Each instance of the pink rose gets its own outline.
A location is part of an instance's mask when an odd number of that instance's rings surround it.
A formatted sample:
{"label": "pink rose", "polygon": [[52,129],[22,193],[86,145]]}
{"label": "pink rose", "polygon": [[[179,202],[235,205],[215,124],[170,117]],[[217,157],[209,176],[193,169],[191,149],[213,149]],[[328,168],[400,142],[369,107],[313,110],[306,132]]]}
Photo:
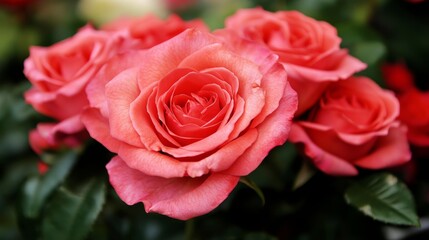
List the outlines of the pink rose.
{"label": "pink rose", "polygon": [[116,20],[102,26],[102,30],[109,31],[125,31],[128,35],[127,41],[125,46],[123,46],[123,51],[139,49],[146,49],[152,47],[173,37],[189,28],[196,28],[203,31],[208,31],[208,27],[200,20],[184,21],[178,16],[173,14],[164,20],[151,14],[140,18],[124,18]]}
{"label": "pink rose", "polygon": [[293,124],[290,135],[290,141],[303,145],[304,154],[313,161],[317,168],[330,175],[354,175],[359,174],[355,166],[370,169],[379,169],[398,165],[408,161],[411,157],[406,137],[406,131],[396,119],[399,114],[399,103],[392,93],[382,89],[370,79],[363,77],[353,77],[347,80],[334,83],[328,87],[317,104],[313,108],[307,118],[303,120],[299,120]]}
{"label": "pink rose", "polygon": [[[72,135],[84,131],[84,126],[80,120],[80,113],[89,103],[86,95],[85,88],[88,83],[107,60],[116,54],[116,50],[121,40],[121,36],[111,33],[96,31],[88,25],[80,30],[77,34],[70,38],[55,44],[49,47],[30,47],[30,56],[24,61],[24,73],[32,84],[32,88],[25,93],[25,99],[30,104],[39,112],[55,119],[58,121],[58,126],[49,125],[50,131],[44,130],[43,138],[48,139],[49,144],[54,145],[59,141],[56,135],[61,132]],[[46,135],[48,132],[51,136]]]}
{"label": "pink rose", "polygon": [[58,123],[39,123],[36,129],[32,130],[29,135],[29,142],[31,147],[37,154],[41,154],[45,150],[54,150],[58,149],[62,147],[77,147],[82,142],[88,138],[88,134],[85,129],[82,129],[83,124],[81,123],[79,115],[77,116]]}
{"label": "pink rose", "polygon": [[310,18],[297,11],[279,11],[275,13],[269,12],[259,8],[239,10],[235,15],[228,18],[225,24],[227,29],[233,32],[236,32],[243,37],[263,44],[279,55],[280,59],[287,71],[290,82],[292,86],[298,93],[299,105],[296,115],[298,116],[308,109],[318,100],[322,93],[329,83],[342,79],[348,78],[354,73],[364,69],[366,65],[357,59],[349,55],[347,50],[340,48],[341,39],[338,37],[336,29],[328,23]]}
{"label": "pink rose", "polygon": [[190,29],[171,39],[150,49],[117,57],[108,62],[87,89],[92,108],[87,109],[83,115],[83,121],[92,137],[117,154],[107,166],[111,183],[121,199],[128,204],[143,202],[147,212],[157,212],[178,219],[187,219],[207,213],[217,207],[226,198],[236,185],[240,177],[249,174],[257,167],[273,147],[284,143],[288,136],[292,118],[297,106],[296,94],[289,85],[284,69],[277,61],[277,57],[261,46],[243,42],[233,47],[212,34]]}
{"label": "pink rose", "polygon": [[412,88],[398,95],[398,97],[401,109],[399,118],[408,128],[408,136],[409,142],[416,146],[425,147],[429,146],[429,92],[423,92],[417,89]]}

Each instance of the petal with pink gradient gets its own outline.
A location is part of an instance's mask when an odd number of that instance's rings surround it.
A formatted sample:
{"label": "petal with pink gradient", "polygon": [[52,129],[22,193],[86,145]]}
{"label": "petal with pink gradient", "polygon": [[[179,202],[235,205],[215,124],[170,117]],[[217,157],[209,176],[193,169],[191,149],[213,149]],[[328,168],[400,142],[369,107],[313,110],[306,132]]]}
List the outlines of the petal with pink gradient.
{"label": "petal with pink gradient", "polygon": [[391,128],[388,135],[384,137],[380,137],[377,141],[376,145],[373,152],[369,155],[353,163],[362,168],[374,169],[378,169],[392,167],[408,162],[411,158],[411,154],[406,135],[406,127],[402,126],[398,127]]}
{"label": "petal with pink gradient", "polygon": [[117,153],[121,142],[111,136],[110,132],[110,128],[108,120],[101,115],[99,109],[95,108],[88,108],[83,111],[81,119],[87,130],[92,138],[96,140],[105,146],[109,151]]}
{"label": "petal with pink gradient", "polygon": [[255,128],[258,130],[258,137],[253,145],[241,156],[231,166],[226,172],[233,175],[240,176],[244,176],[250,173],[258,167],[259,165],[268,154],[270,150],[276,146],[282,145],[288,138],[291,126],[291,121],[294,115],[297,105],[296,93],[293,91],[288,83],[285,92],[285,96],[280,101],[278,109],[266,118],[260,125]]}
{"label": "petal with pink gradient", "polygon": [[239,177],[232,176],[219,173],[214,173],[198,178],[183,177],[181,178],[165,178],[146,175],[129,167],[122,161],[120,157],[115,157],[106,165],[109,175],[110,181],[121,199],[129,205],[131,205],[142,201],[147,212],[156,212],[178,219],[185,220],[208,213],[218,206],[223,202],[238,183]]}
{"label": "petal with pink gradient", "polygon": [[138,68],[130,68],[120,73],[112,80],[106,84],[106,95],[109,113],[109,118],[110,134],[115,138],[126,143],[139,147],[142,145],[140,138],[133,125],[129,114],[131,103],[137,98],[140,93],[140,90],[137,83],[138,79]]}
{"label": "petal with pink gradient", "polygon": [[329,153],[322,149],[312,141],[303,128],[298,124],[293,123],[291,129],[289,140],[296,144],[303,144],[304,152],[306,156],[310,158],[310,159],[319,169],[327,174],[337,176],[353,176],[358,174],[357,169],[350,163],[336,156]]}

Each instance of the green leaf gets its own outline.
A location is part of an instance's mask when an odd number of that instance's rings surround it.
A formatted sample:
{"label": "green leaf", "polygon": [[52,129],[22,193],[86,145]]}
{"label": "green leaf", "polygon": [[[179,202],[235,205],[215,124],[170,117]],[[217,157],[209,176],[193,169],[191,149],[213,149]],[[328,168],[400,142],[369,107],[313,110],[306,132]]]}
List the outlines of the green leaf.
{"label": "green leaf", "polygon": [[[17,43],[17,38],[19,34],[19,28],[16,22],[15,21],[11,21],[12,17],[7,15],[7,14],[0,13],[0,35],[2,36],[0,39],[0,62],[7,59],[13,51],[15,47],[16,41]],[[2,67],[0,64],[0,68]]]}
{"label": "green leaf", "polygon": [[413,196],[405,185],[393,175],[386,173],[378,173],[357,181],[347,188],[345,195],[345,198],[348,204],[356,208],[365,214],[375,219],[386,223],[404,225],[419,226],[419,220],[415,208]]}
{"label": "green leaf", "polygon": [[98,179],[93,179],[80,188],[83,190],[78,194],[74,193],[62,187],[55,193],[46,210],[42,225],[42,235],[43,239],[55,239],[72,240],[83,239],[90,231],[92,226],[102,209],[105,199],[105,186],[103,181]]}
{"label": "green leaf", "polygon": [[311,179],[315,174],[317,171],[309,161],[303,161],[302,165],[294,182],[293,189],[294,190],[298,189]]}
{"label": "green leaf", "polygon": [[72,168],[77,159],[77,151],[69,151],[55,157],[55,163],[43,176],[39,176],[31,178],[26,182],[23,188],[23,194],[21,204],[21,210],[24,217],[29,218],[36,218],[39,216],[40,210],[44,204],[49,195],[55,190],[66,177]]}
{"label": "green leaf", "polygon": [[366,42],[362,42],[355,45],[351,50],[351,54],[358,58],[369,65],[373,65],[377,63],[386,53],[386,49],[385,45],[381,42],[375,41],[370,41]]}
{"label": "green leaf", "polygon": [[240,180],[240,182],[245,184],[247,186],[254,190],[260,198],[263,206],[264,204],[265,206],[265,198],[263,193],[261,189],[251,180],[247,178],[243,177],[241,177]]}

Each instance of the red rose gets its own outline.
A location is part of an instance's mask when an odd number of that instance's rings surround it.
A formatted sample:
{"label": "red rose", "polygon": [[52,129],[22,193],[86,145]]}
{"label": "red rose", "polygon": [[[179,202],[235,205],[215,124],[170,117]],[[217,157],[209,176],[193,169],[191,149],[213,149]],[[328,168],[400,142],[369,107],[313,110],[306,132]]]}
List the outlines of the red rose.
{"label": "red rose", "polygon": [[429,146],[429,92],[423,92],[417,89],[413,88],[403,93],[398,95],[398,97],[401,109],[399,118],[408,128],[408,138],[410,142],[414,145],[423,147],[425,146]]}
{"label": "red rose", "polygon": [[44,175],[49,169],[49,165],[42,161],[38,161],[37,165],[38,171],[40,175]]}
{"label": "red rose", "polygon": [[235,32],[245,38],[253,40],[268,46],[274,52],[279,55],[280,59],[287,71],[289,80],[292,86],[298,92],[299,106],[296,115],[300,115],[315,103],[329,83],[350,77],[354,73],[364,69],[366,65],[348,54],[346,50],[340,48],[341,39],[338,37],[336,29],[328,23],[316,20],[306,16],[296,11],[279,11],[275,13],[265,11],[260,8],[239,10],[235,15],[229,17],[226,21],[226,29]]}
{"label": "red rose", "polygon": [[411,156],[406,137],[406,132],[396,119],[399,113],[399,103],[393,94],[382,89],[371,80],[364,77],[353,77],[347,80],[336,82],[329,86],[311,112],[307,119],[298,121],[293,124],[290,136],[291,142],[302,144],[305,155],[310,158],[319,169],[328,174],[335,175],[355,175],[359,173],[355,166],[371,169],[379,169],[401,164],[409,160]]}
{"label": "red rose", "polygon": [[297,102],[296,94],[287,82],[286,73],[275,56],[261,46],[244,43],[232,46],[212,34],[195,30],[187,30],[177,36],[146,51],[134,52],[112,59],[88,87],[92,107],[84,112],[83,121],[92,137],[117,154],[107,166],[111,183],[122,200],[128,204],[143,202],[147,212],[156,212],[180,219],[187,219],[207,213],[217,207],[229,194],[236,185],[240,177],[249,174],[258,166],[272,148],[286,141]]}
{"label": "red rose", "polygon": [[[44,130],[42,136],[46,139],[49,144],[53,146],[60,143],[58,135],[66,133],[71,135],[78,134],[84,130],[84,126],[80,120],[80,113],[89,103],[86,96],[85,87],[107,60],[116,54],[116,50],[121,40],[121,36],[110,33],[97,31],[86,25],[75,36],[53,45],[49,47],[30,47],[30,56],[24,61],[24,73],[29,80],[33,85],[31,89],[25,93],[25,99],[30,104],[39,112],[55,119],[59,122],[57,126],[49,125],[49,130]],[[46,135],[49,132],[51,136]]]}
{"label": "red rose", "polygon": [[382,67],[382,74],[388,88],[393,90],[398,93],[406,91],[409,89],[414,88],[414,78],[412,74],[404,63],[394,63],[392,64],[384,64]]}

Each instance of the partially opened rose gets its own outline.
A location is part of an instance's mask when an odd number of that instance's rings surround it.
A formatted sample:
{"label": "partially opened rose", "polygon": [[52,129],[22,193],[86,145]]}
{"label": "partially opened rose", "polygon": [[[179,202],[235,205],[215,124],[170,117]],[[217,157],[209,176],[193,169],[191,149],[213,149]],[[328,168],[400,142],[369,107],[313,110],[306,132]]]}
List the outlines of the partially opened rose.
{"label": "partially opened rose", "polygon": [[318,102],[311,111],[308,117],[293,123],[289,141],[302,145],[304,154],[313,161],[317,168],[330,175],[354,175],[359,174],[356,166],[369,169],[379,169],[402,164],[411,158],[406,136],[406,132],[396,119],[399,114],[399,103],[392,93],[382,89],[371,80],[365,77],[352,77],[352,78],[334,83],[328,87]]}
{"label": "partially opened rose", "polygon": [[118,47],[123,40],[121,36],[114,33],[97,31],[88,25],[80,30],[77,34],[72,37],[48,47],[30,47],[30,56],[24,61],[24,74],[32,84],[32,88],[25,93],[25,99],[30,104],[39,112],[53,118],[58,121],[58,124],[49,124],[49,131],[45,126],[43,131],[38,130],[49,145],[55,146],[62,143],[58,135],[67,134],[71,136],[75,134],[81,135],[81,132],[85,131],[84,126],[80,120],[80,113],[89,103],[86,95],[85,88],[88,83],[108,59],[116,55]]}
{"label": "partially opened rose", "polygon": [[189,28],[196,28],[202,31],[208,31],[208,27],[200,19],[196,19],[189,21],[185,21],[176,15],[172,14],[167,19],[162,19],[154,15],[147,15],[143,17],[135,18],[122,18],[103,25],[100,29],[107,31],[115,31],[124,32],[128,35],[127,40],[122,48],[122,51],[126,51],[138,49],[144,49],[152,47],[175,36],[180,33]]}
{"label": "partially opened rose", "polygon": [[83,120],[92,137],[117,154],[107,165],[110,181],[121,199],[128,204],[143,202],[147,212],[156,212],[179,219],[187,219],[207,213],[222,203],[236,185],[240,177],[249,174],[258,166],[272,148],[285,142],[289,133],[291,121],[297,106],[296,94],[289,85],[285,70],[277,61],[277,57],[261,46],[243,42],[237,45],[230,45],[212,34],[195,30],[187,30],[177,36],[146,51],[134,52],[113,58],[87,88],[92,108],[86,109]]}
{"label": "partially opened rose", "polygon": [[57,123],[39,123],[36,128],[31,131],[29,135],[29,142],[30,146],[36,153],[40,154],[46,150],[54,150],[58,149],[62,147],[71,147],[71,148],[79,146],[82,142],[88,138],[88,134],[85,130],[80,128],[82,124],[79,118],[72,118],[71,121],[78,121],[78,123],[72,123],[69,121],[64,121]]}
{"label": "partially opened rose", "polygon": [[328,23],[310,18],[297,11],[279,11],[274,13],[266,11],[260,8],[242,9],[227,19],[225,24],[227,30],[238,33],[242,37],[252,40],[265,45],[279,55],[280,59],[287,71],[291,85],[298,92],[299,106],[296,115],[300,115],[313,105],[319,98],[329,83],[342,79],[348,78],[356,72],[364,69],[366,65],[357,59],[349,55],[346,49],[340,49],[341,39],[338,37],[336,29]]}

